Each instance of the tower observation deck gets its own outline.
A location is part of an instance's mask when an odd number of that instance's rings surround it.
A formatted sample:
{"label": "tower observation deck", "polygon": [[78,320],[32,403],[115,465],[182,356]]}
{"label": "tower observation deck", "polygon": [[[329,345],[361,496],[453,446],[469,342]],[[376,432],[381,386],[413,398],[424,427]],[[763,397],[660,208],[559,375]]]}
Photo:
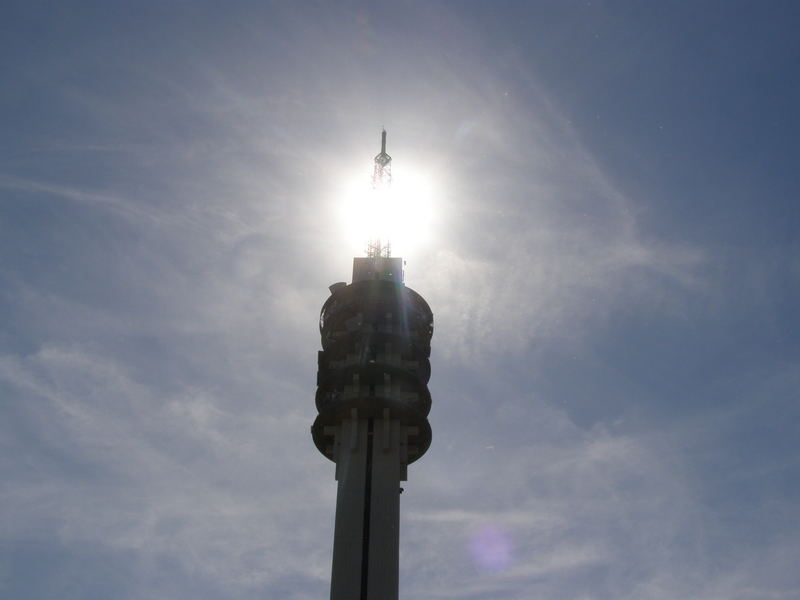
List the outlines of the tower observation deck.
{"label": "tower observation deck", "polygon": [[407,479],[407,466],[425,454],[431,442],[431,430],[427,417],[431,407],[431,396],[427,386],[430,376],[430,343],[433,331],[433,315],[426,301],[403,283],[402,258],[374,255],[354,258],[352,283],[339,282],[330,286],[331,295],[322,307],[320,318],[321,350],[318,355],[316,406],[319,413],[311,429],[314,443],[321,453],[336,463],[335,475],[338,482],[330,600],[396,600],[398,595],[399,531],[399,508],[400,482]]}

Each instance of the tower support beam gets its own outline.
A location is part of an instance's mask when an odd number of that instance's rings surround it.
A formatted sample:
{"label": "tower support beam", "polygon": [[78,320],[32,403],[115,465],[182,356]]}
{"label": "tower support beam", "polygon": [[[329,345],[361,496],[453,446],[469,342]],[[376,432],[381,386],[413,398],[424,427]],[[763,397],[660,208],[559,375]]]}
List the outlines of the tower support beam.
{"label": "tower support beam", "polygon": [[361,568],[364,540],[364,514],[367,468],[367,443],[368,423],[366,419],[358,419],[354,414],[354,418],[344,420],[335,430],[336,481],[338,481],[331,583],[331,600],[361,600]]}
{"label": "tower support beam", "polygon": [[380,418],[359,418],[355,411],[335,429],[336,476],[338,484],[331,587],[331,600],[397,600],[399,576],[399,483],[405,480],[405,458],[407,442],[407,427],[401,425],[399,419],[391,419],[388,408]]}

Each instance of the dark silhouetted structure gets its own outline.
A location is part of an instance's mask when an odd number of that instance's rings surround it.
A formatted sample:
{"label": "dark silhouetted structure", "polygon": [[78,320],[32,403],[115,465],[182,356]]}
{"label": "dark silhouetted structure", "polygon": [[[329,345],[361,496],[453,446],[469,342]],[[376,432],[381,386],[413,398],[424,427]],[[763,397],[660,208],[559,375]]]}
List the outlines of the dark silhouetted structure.
{"label": "dark silhouetted structure", "polygon": [[[427,417],[432,403],[427,384],[430,377],[430,342],[433,330],[433,314],[423,298],[403,283],[402,259],[379,254],[354,259],[352,283],[339,282],[330,286],[331,295],[322,308],[320,319],[322,350],[318,354],[316,405],[319,413],[312,427],[313,442],[323,454],[336,463],[337,497],[330,600],[396,600],[398,596],[399,516],[400,482],[406,479],[407,465],[423,455],[431,444],[431,430]],[[376,158],[386,157],[384,131],[382,152]]]}

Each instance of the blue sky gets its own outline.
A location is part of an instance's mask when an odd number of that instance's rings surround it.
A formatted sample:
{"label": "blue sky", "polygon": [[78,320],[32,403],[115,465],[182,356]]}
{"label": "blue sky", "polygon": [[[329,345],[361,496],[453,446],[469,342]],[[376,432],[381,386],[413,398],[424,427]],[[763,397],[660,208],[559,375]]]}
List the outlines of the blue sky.
{"label": "blue sky", "polygon": [[336,217],[343,179],[369,171],[383,125],[397,172],[422,172],[436,184],[434,236],[407,254],[406,282],[426,298],[434,311],[432,447],[411,469],[402,500],[401,593],[402,599],[619,599],[784,600],[798,597],[800,546],[800,408],[798,181],[800,8],[793,2],[210,3],[8,3],[0,27],[0,111],[4,141],[0,154],[0,597],[37,599],[320,598],[328,594],[335,492],[332,466],[311,443],[319,311],[331,283],[349,278],[353,250]]}

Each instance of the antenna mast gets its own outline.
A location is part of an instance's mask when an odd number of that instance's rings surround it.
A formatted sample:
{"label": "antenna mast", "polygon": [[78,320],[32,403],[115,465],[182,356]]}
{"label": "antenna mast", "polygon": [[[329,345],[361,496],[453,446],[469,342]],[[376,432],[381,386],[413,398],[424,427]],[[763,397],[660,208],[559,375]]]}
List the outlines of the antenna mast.
{"label": "antenna mast", "polygon": [[[386,153],[386,141],[387,133],[385,129],[382,129],[381,142],[381,152],[374,157],[374,169],[372,183],[373,192],[377,194],[384,194],[388,192],[391,185],[391,156]],[[391,252],[390,244],[387,239],[384,244],[380,237],[375,237],[370,240],[367,250],[367,256],[371,258],[386,257],[391,257]],[[376,197],[376,201],[380,201],[380,198]]]}

